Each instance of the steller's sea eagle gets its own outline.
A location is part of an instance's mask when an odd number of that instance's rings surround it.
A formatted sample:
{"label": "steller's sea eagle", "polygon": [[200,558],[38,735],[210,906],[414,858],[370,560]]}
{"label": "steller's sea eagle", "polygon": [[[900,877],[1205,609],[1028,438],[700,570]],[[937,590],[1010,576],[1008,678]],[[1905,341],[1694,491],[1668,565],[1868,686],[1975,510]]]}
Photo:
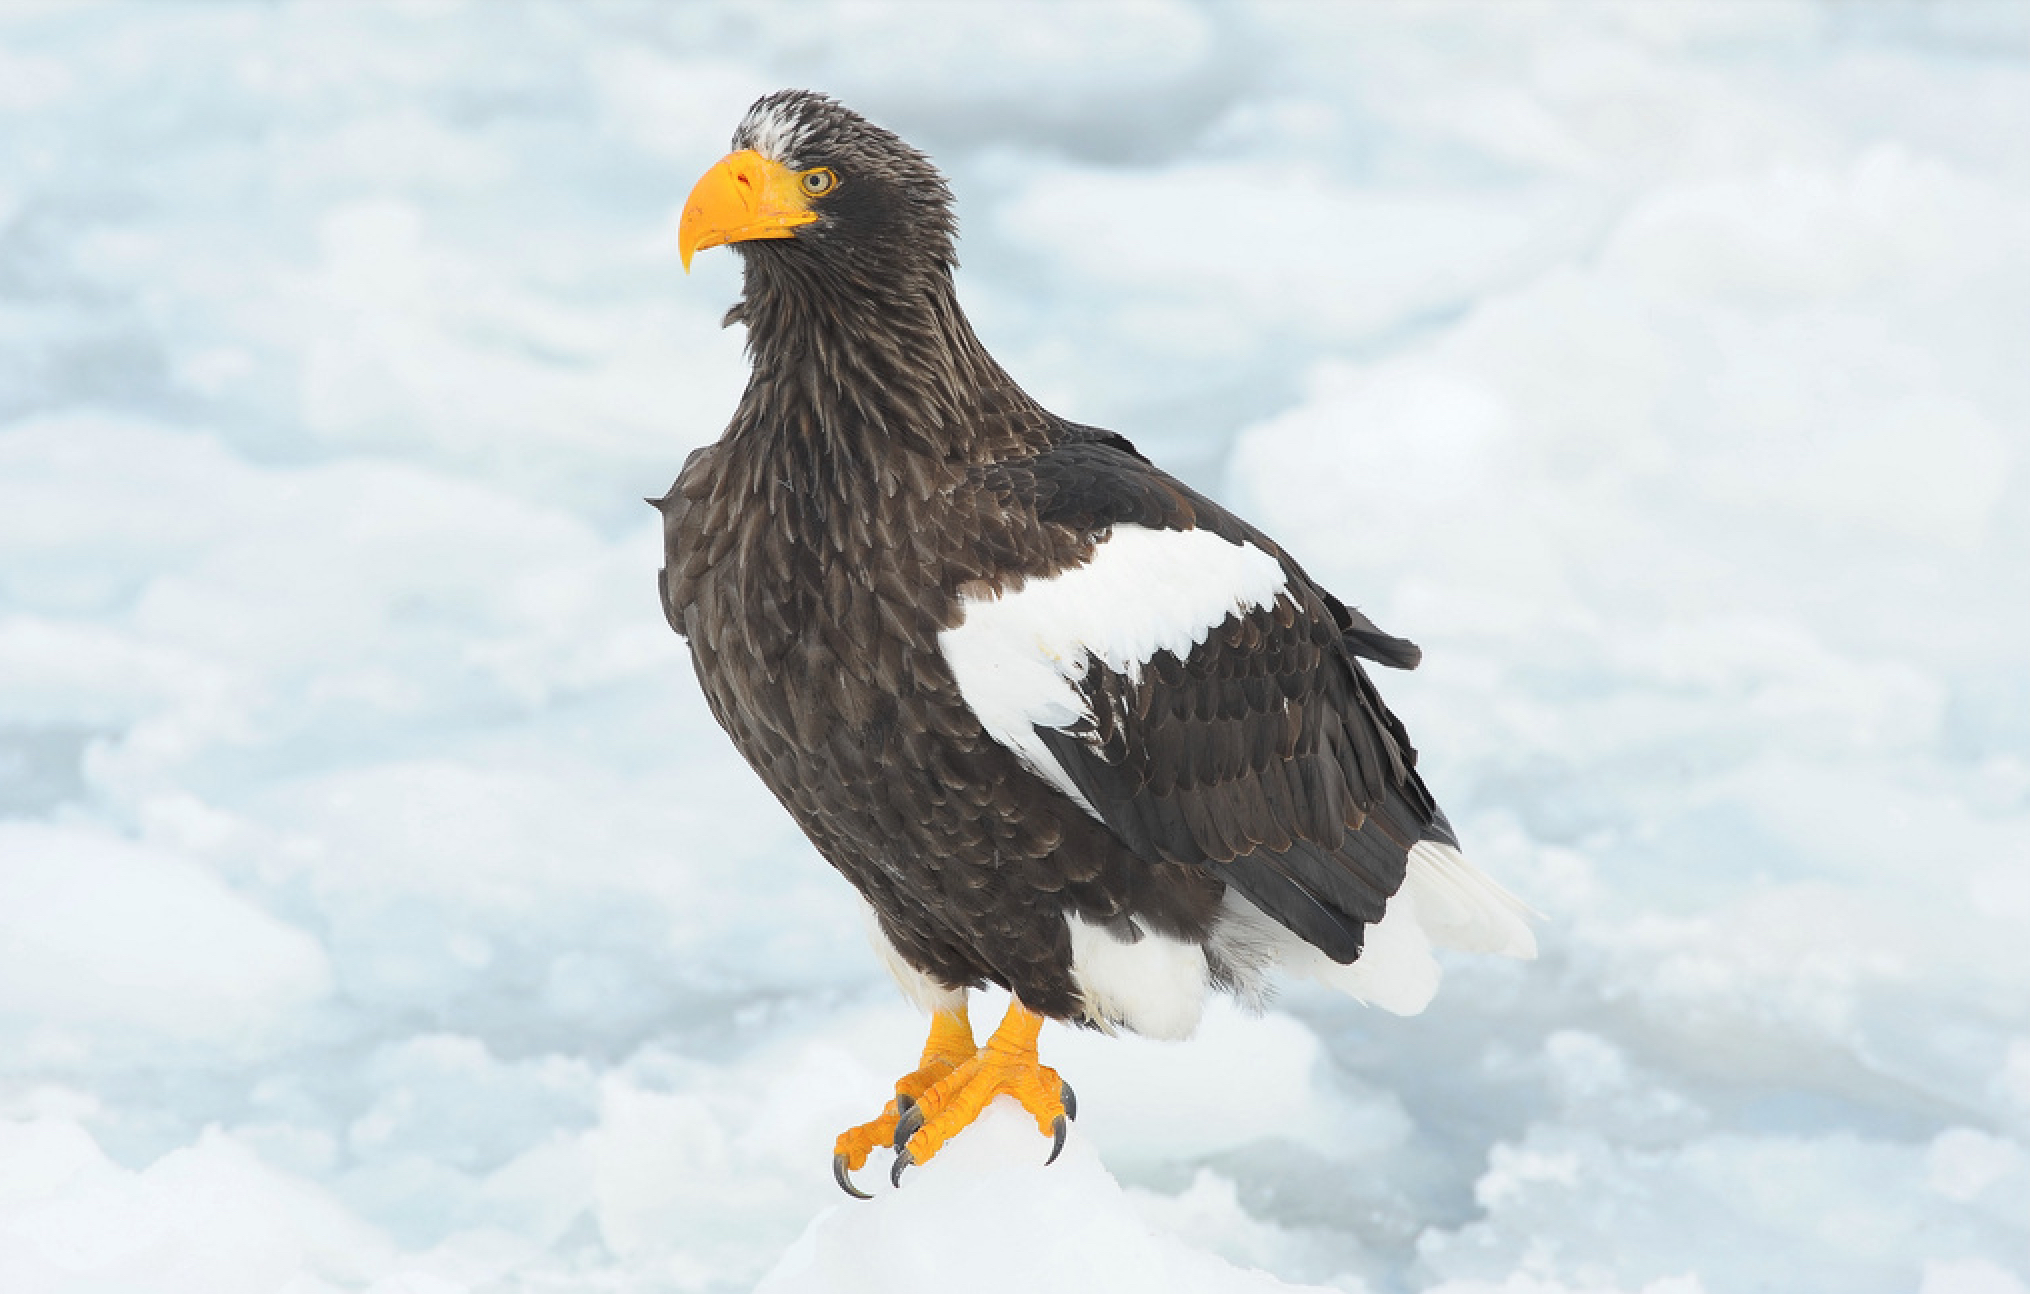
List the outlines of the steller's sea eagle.
{"label": "steller's sea eagle", "polygon": [[[1014,1097],[1061,1148],[1072,1095],[1035,1049],[1044,1018],[1169,1038],[1190,1034],[1212,989],[1259,1001],[1272,966],[1309,974],[1390,1011],[1417,1012],[1437,988],[1433,944],[1526,957],[1536,950],[1525,907],[1460,855],[1453,830],[1415,769],[1415,751],[1361,661],[1410,669],[1421,654],[1322,588],[1271,538],[1149,463],[1123,436],[1059,418],[1029,397],[987,353],[960,307],[953,284],[956,229],[949,187],[924,154],[824,95],[786,90],[757,101],[689,198],[680,225],[681,256],[730,243],[744,262],[744,295],[727,317],[745,325],[752,374],[724,436],[691,456],[666,498],[662,601],[719,724],[814,844],[867,903],[878,949],[907,994],[932,1014],[927,1047],[881,1116],[838,1137],[833,1171],[845,1190],[875,1145],[895,1146],[894,1177],[929,1158],[1000,1093]],[[974,1042],[966,993],[993,984],[1013,993],[1009,1012],[984,1046]]]}

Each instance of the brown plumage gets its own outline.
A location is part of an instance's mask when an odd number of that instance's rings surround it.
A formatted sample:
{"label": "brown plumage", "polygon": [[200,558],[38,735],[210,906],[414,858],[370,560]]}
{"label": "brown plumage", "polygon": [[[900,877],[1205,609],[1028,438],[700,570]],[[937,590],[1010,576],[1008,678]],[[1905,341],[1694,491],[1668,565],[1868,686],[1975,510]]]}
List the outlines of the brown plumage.
{"label": "brown plumage", "polygon": [[[746,326],[752,376],[723,438],[693,455],[667,497],[663,607],[690,652],[715,718],[815,845],[867,900],[900,961],[924,978],[918,997],[998,983],[1034,1011],[1065,1020],[1147,1027],[1146,995],[1217,987],[1256,992],[1265,965],[1308,946],[1347,966],[1404,882],[1413,848],[1457,843],[1415,768],[1415,751],[1356,657],[1409,668],[1419,654],[1319,588],[1266,536],[1147,463],[1124,438],[1057,418],[1028,397],[983,348],[956,300],[951,194],[927,158],[826,97],[786,91],[758,102],[736,132],[725,191],[778,222],[687,233],[686,249],[730,242],[744,261],[745,296],[727,317]],[[961,673],[954,633],[987,634],[985,608],[1042,605],[1031,593],[1102,569],[1127,571],[1122,616],[1144,615],[1172,648],[1101,648],[1149,638],[1130,627],[1070,626],[1092,650],[1055,662],[1040,691],[1003,691],[1002,672]],[[1267,583],[1220,600],[1202,624],[1176,608],[1206,601],[1203,590],[1170,597],[1130,569],[1128,534],[1151,553],[1188,539]],[[1075,959],[1071,917],[1129,951],[1150,937],[1201,950],[1197,985],[1100,985]],[[754,186],[796,184],[806,195],[755,208]]]}

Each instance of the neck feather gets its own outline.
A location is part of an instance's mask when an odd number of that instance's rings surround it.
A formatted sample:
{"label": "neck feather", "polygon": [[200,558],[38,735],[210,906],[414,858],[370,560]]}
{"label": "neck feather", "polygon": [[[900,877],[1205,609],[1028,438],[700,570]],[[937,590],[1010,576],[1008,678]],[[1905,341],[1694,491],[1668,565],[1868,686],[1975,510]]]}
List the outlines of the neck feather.
{"label": "neck feather", "polygon": [[746,293],[736,316],[747,325],[751,378],[728,436],[747,441],[783,470],[801,464],[812,485],[834,484],[843,495],[871,485],[891,494],[899,486],[935,491],[937,478],[982,463],[1042,449],[1049,420],[987,353],[959,304],[949,268],[941,264],[898,273],[851,274],[778,242],[746,257]]}

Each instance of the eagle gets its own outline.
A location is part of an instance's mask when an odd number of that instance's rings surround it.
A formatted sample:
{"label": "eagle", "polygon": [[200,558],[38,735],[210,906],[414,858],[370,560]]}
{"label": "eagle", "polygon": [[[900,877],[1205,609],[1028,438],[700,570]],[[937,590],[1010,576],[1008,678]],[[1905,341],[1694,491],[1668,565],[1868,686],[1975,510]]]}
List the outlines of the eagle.
{"label": "eagle", "polygon": [[[1056,1157],[1076,1110],[1071,1088],[1037,1056],[1044,1019],[1171,1039],[1190,1035],[1215,990],[1261,1003],[1272,970],[1308,975],[1395,1013],[1421,1011],[1438,985],[1433,946],[1533,957],[1530,910],[1465,858],[1368,666],[1415,667],[1421,651],[1332,595],[1265,533],[1152,464],[1123,436],[1056,416],[1023,391],[980,342],[954,291],[956,224],[950,187],[925,154],[824,94],[788,89],[757,100],[689,197],[679,224],[680,257],[730,244],[743,262],[743,294],[725,318],[745,326],[750,378],[723,436],[692,454],[659,506],[666,531],[660,597],[718,724],[818,850],[864,900],[877,953],[931,1023],[922,1056],[878,1117],[837,1137],[833,1176],[848,1193],[874,1147],[892,1147],[895,1185],[1003,1094],[1030,1112]],[[982,1045],[967,1016],[968,992],[992,985],[1011,993],[1007,1014]]]}

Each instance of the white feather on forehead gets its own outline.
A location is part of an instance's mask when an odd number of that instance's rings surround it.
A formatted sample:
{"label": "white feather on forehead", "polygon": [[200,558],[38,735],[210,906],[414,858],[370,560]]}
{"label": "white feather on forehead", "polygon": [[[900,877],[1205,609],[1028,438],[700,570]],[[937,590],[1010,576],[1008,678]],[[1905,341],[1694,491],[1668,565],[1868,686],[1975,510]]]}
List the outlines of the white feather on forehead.
{"label": "white feather on forehead", "polygon": [[752,106],[735,132],[734,146],[748,148],[775,162],[787,165],[808,140],[814,124],[796,111],[802,104],[794,100],[765,99]]}

